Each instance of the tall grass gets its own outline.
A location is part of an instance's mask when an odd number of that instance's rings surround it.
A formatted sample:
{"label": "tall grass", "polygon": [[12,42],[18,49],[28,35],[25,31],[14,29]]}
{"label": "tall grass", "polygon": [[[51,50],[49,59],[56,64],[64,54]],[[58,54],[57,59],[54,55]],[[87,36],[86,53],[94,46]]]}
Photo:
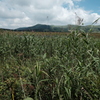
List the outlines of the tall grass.
{"label": "tall grass", "polygon": [[63,35],[59,35],[51,36],[50,35],[38,36],[30,34],[19,35],[19,34],[14,35],[12,34],[0,34],[0,99],[3,100],[24,100],[22,99],[29,100],[99,100],[100,98],[100,41],[89,37],[89,35],[83,32],[75,31],[73,33],[67,36]]}

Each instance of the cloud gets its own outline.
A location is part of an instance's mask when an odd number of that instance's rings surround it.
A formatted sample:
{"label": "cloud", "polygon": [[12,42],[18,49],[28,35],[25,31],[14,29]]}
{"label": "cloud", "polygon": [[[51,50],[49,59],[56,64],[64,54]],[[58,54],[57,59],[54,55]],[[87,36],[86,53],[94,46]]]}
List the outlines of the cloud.
{"label": "cloud", "polygon": [[28,6],[30,6],[32,2],[32,0],[6,0],[5,2],[9,3],[7,4],[13,6],[14,6],[18,5],[16,6],[23,6],[21,7],[25,6],[23,7]]}
{"label": "cloud", "polygon": [[[9,28],[16,28],[20,27],[31,26],[37,24],[47,24],[60,25],[75,24],[75,12],[82,18],[84,19],[84,23],[86,24],[90,24],[99,17],[100,17],[100,15],[96,13],[93,13],[89,11],[87,11],[81,8],[77,7],[79,5],[75,5],[76,2],[81,2],[81,0],[41,0],[43,1],[39,0],[2,0],[4,1],[0,1],[0,27]],[[98,23],[99,25],[100,23],[100,22]]]}

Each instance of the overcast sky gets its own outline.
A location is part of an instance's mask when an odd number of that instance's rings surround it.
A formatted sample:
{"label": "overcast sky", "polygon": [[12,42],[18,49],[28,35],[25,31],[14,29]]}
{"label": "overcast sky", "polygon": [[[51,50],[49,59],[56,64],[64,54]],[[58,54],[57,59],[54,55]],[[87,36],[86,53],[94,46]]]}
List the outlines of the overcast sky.
{"label": "overcast sky", "polygon": [[[100,0],[0,0],[0,28],[8,28],[12,29],[20,27],[24,27],[31,26],[38,24],[45,24],[56,25],[60,25],[75,24],[76,20],[75,22],[76,18],[75,14],[76,12],[79,17],[84,19],[84,23],[85,25],[90,24],[95,20],[100,17]],[[99,22],[96,24],[100,24],[100,20]]]}

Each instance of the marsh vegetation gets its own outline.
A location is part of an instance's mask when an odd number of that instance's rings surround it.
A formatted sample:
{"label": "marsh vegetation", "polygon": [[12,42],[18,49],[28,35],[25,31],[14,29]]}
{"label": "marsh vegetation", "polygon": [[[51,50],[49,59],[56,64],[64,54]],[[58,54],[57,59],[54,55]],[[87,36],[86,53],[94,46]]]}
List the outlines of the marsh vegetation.
{"label": "marsh vegetation", "polygon": [[46,34],[39,35],[41,34],[31,34],[33,33],[26,34],[22,34],[15,32],[15,34],[10,32],[6,32],[0,33],[0,100],[54,100],[99,100],[100,98],[100,40],[97,38],[90,37],[88,33],[86,33],[78,31],[75,31],[70,34],[66,35],[66,34]]}

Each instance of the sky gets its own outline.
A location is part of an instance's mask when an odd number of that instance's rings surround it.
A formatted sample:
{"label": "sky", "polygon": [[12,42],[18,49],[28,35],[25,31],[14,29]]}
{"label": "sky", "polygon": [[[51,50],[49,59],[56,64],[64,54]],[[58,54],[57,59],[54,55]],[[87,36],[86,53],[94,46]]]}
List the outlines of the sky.
{"label": "sky", "polygon": [[[61,25],[76,24],[76,21],[78,18],[79,17],[84,20],[83,21],[84,25],[88,25],[90,24],[100,17],[100,0],[0,0],[0,28],[4,28],[13,29],[21,27],[26,27],[33,26],[37,24],[42,24],[57,25]],[[100,23],[100,21],[98,21],[97,25],[99,25]]]}

